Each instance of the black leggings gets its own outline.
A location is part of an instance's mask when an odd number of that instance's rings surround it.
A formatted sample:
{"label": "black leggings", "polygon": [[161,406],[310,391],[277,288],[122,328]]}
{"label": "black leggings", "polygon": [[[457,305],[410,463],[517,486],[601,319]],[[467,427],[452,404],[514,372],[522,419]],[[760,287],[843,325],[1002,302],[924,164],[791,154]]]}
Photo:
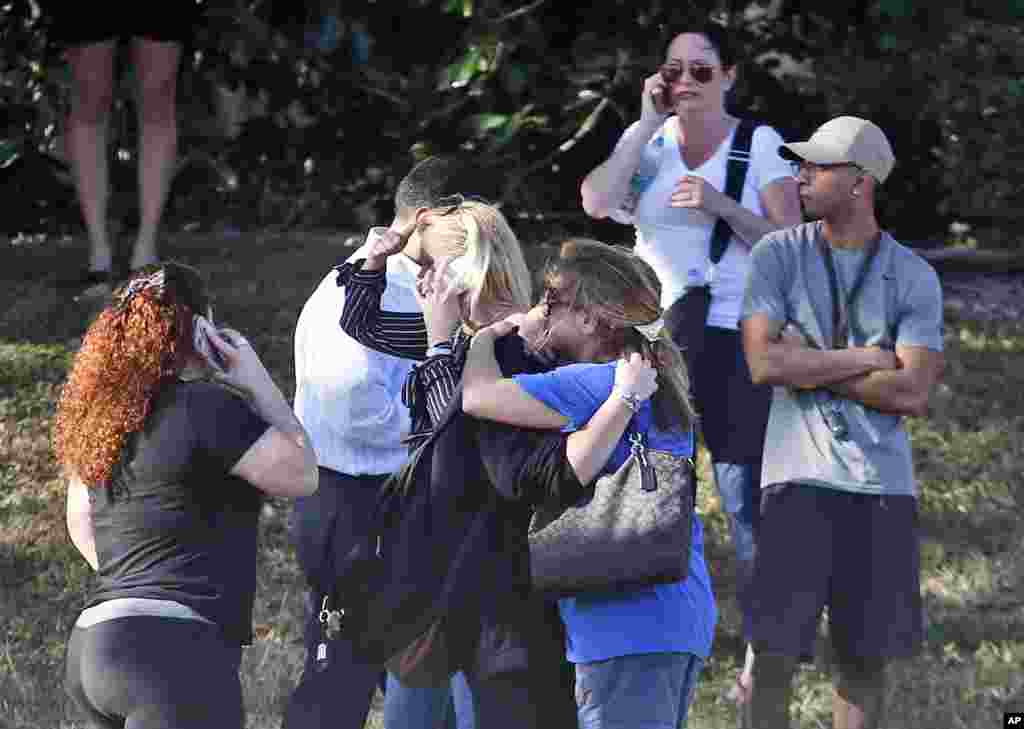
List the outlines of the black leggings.
{"label": "black leggings", "polygon": [[131,616],[116,618],[73,630],[67,648],[65,687],[69,694],[98,728],[105,729],[238,729],[244,728],[244,714],[239,673],[241,646],[227,641],[218,627],[202,621],[151,616]]}

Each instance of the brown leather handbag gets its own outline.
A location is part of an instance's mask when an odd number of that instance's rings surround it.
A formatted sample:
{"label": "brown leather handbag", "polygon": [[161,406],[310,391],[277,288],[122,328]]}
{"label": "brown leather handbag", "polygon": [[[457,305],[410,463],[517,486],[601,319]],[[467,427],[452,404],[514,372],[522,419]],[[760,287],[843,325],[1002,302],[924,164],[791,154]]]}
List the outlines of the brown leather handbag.
{"label": "brown leather handbag", "polygon": [[631,454],[616,472],[599,477],[582,501],[558,514],[536,513],[532,519],[529,532],[531,578],[534,589],[550,597],[561,597],[594,592],[624,591],[643,586],[680,581],[687,577],[692,536],[692,524],[696,495],[696,483],[692,459],[646,448],[643,436],[631,427],[627,432],[631,442]]}

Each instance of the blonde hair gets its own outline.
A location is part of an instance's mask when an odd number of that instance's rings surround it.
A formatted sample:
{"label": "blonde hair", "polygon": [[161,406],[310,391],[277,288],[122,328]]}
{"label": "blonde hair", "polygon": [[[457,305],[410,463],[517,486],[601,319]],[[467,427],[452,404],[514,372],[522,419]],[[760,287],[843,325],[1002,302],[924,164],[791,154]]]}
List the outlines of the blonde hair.
{"label": "blonde hair", "polygon": [[608,351],[620,355],[636,351],[655,365],[660,386],[653,399],[655,423],[664,430],[692,427],[697,418],[690,396],[689,374],[684,359],[666,329],[662,329],[656,341],[651,342],[634,327],[657,321],[664,314],[660,305],[660,283],[652,267],[628,249],[585,238],[572,238],[562,243],[557,257],[549,262],[544,273],[544,285],[560,294],[558,298],[572,308],[592,314],[598,320],[598,332]]}
{"label": "blonde hair", "polygon": [[[504,216],[496,207],[482,202],[459,200],[458,205],[434,209],[420,235],[430,241],[430,246],[460,257],[451,264],[463,287],[470,295],[471,309],[478,305],[529,308],[532,301],[532,282],[519,242]],[[492,322],[472,322],[482,326]]]}

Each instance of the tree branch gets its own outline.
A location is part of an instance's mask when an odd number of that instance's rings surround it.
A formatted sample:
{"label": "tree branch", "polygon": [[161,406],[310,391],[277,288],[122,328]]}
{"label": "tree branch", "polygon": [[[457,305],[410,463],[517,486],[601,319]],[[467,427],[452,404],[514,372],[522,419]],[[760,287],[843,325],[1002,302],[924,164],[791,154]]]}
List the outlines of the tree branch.
{"label": "tree branch", "polygon": [[502,200],[506,202],[513,191],[521,185],[523,181],[536,171],[548,165],[558,156],[568,151],[577,144],[580,139],[592,130],[601,114],[610,104],[608,97],[603,97],[595,109],[580,126],[573,135],[544,157],[530,165],[521,172],[512,176],[502,195]]}
{"label": "tree branch", "polygon": [[547,2],[547,0],[535,0],[534,2],[496,18],[483,20],[487,24],[491,24],[495,25],[500,24],[529,13],[535,10],[539,7]]}

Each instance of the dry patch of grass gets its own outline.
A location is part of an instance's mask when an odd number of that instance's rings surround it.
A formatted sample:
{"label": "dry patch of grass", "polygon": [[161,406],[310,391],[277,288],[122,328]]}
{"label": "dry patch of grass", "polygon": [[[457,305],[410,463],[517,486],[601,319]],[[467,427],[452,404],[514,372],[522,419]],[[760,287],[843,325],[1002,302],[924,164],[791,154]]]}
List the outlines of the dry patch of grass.
{"label": "dry patch of grass", "polygon": [[[922,492],[923,586],[928,618],[928,641],[921,657],[892,668],[889,729],[997,727],[1003,711],[1024,709],[1024,529],[1019,522],[1024,446],[1024,327],[1015,322],[983,323],[950,318],[947,323],[948,370],[929,417],[909,420]],[[85,264],[82,242],[56,241],[30,247],[0,249],[0,727],[22,729],[84,729],[85,724],[63,696],[63,644],[91,583],[90,571],[68,542],[63,521],[63,490],[49,450],[49,427],[58,386],[92,312],[58,294],[52,279]],[[263,234],[226,242],[214,236],[177,236],[167,240],[168,255],[200,267],[210,277],[218,319],[247,333],[286,393],[293,392],[292,333],[303,302],[328,269],[351,253],[341,243],[345,236]],[[289,506],[274,500],[264,512],[255,621],[257,640],[244,656],[243,677],[251,729],[278,727],[282,708],[301,671],[302,583],[287,536]],[[720,729],[735,726],[733,714],[723,697],[735,675],[742,646],[733,595],[733,570],[725,520],[710,487],[700,495],[708,533],[707,551],[723,616],[713,656],[706,667],[691,713],[691,729]],[[805,729],[830,726],[831,687],[821,665],[802,668],[794,701],[796,724]],[[366,727],[381,727],[378,701]]]}

